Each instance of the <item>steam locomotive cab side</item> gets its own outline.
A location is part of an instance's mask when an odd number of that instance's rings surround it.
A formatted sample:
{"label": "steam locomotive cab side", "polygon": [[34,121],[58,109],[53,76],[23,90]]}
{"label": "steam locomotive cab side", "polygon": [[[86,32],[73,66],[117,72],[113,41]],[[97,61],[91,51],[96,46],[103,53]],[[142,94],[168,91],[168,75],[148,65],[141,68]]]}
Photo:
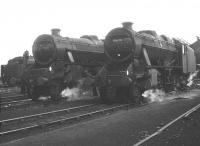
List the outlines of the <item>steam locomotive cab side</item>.
{"label": "steam locomotive cab side", "polygon": [[102,83],[100,86],[100,92],[102,99],[108,102],[112,102],[118,100],[122,100],[122,97],[128,97],[128,99],[137,102],[139,101],[142,93],[146,90],[153,88],[162,88],[167,91],[176,88],[181,88],[185,83],[186,85],[188,75],[196,70],[196,65],[194,51],[186,44],[176,39],[172,40],[163,35],[162,36],[158,36],[155,31],[148,30],[144,31],[136,32],[132,29],[132,22],[127,22],[123,23],[123,27],[112,29],[108,34],[105,39],[104,44],[105,53],[109,61],[101,70],[100,75],[102,79]]}

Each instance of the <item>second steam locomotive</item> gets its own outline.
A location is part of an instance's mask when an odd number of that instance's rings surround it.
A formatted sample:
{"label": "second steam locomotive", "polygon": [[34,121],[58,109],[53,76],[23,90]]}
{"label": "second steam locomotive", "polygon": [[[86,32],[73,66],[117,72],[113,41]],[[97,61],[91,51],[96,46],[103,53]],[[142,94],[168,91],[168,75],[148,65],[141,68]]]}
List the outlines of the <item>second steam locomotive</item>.
{"label": "second steam locomotive", "polygon": [[99,68],[103,66],[105,58],[103,46],[103,42],[93,35],[86,35],[79,38],[75,38],[61,37],[59,29],[52,29],[52,34],[50,35],[45,34],[38,37],[35,41],[32,49],[34,58],[35,58],[36,65],[27,71],[26,75],[26,79],[27,85],[29,90],[28,93],[33,100],[37,100],[39,96],[43,95],[46,96],[50,96],[54,99],[58,99],[62,90],[67,87],[71,88],[78,85],[81,78],[90,76],[91,78],[97,73]]}
{"label": "second steam locomotive", "polygon": [[112,102],[118,100],[123,100],[122,97],[127,97],[131,100],[136,102],[141,99],[141,94],[146,90],[153,88],[161,88],[167,91],[175,88],[179,89],[186,85],[189,74],[196,70],[196,62],[194,50],[185,43],[177,39],[170,39],[164,35],[158,36],[156,32],[151,30],[148,30],[136,32],[132,29],[132,22],[123,23],[123,27],[116,28],[110,31],[107,35],[104,42],[104,50],[109,62],[105,64],[101,72],[100,79],[101,77],[101,84],[99,87],[101,96],[104,101],[108,102]]}

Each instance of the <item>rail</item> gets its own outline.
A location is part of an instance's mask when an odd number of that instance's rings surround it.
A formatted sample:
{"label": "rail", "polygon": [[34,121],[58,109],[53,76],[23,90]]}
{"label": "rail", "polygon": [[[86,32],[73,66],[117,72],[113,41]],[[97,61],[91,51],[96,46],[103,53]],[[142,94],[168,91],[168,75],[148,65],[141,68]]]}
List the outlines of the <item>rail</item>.
{"label": "rail", "polygon": [[[67,122],[71,122],[87,118],[100,114],[105,114],[114,111],[118,109],[123,109],[121,108],[129,107],[134,104],[122,104],[124,105],[119,105],[108,108],[106,108],[90,112],[85,113],[70,117],[65,117],[61,119],[57,120],[53,120],[48,122],[43,123],[45,122],[35,124],[25,127],[20,128],[7,131],[0,132],[0,136],[4,136],[20,132],[30,130],[32,130],[36,128],[43,128],[49,126],[56,126],[56,124]],[[82,109],[86,107],[97,105],[98,104],[92,104],[88,105],[76,107],[60,110],[49,112],[38,114],[22,117],[10,119],[0,121],[0,122],[2,126],[7,122],[11,122],[17,120],[24,120],[26,118],[39,117],[50,114],[66,111],[69,112],[71,110],[78,109]]]}
{"label": "rail", "polygon": [[61,112],[66,112],[67,111],[68,112],[72,110],[81,109],[87,107],[94,106],[94,104],[90,104],[88,105],[87,105],[75,107],[65,109],[57,110],[49,112],[42,113],[38,114],[35,114],[27,116],[19,117],[10,119],[2,120],[1,119],[0,124],[2,124],[6,122],[11,122],[19,120],[24,120],[30,118],[41,117],[45,115],[53,114]]}

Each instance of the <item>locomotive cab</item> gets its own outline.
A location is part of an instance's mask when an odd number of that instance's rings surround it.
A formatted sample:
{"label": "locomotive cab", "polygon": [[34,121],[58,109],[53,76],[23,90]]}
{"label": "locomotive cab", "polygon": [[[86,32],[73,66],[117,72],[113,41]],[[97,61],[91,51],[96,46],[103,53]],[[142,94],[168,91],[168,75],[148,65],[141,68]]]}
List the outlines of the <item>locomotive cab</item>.
{"label": "locomotive cab", "polygon": [[191,73],[196,71],[196,59],[195,54],[193,49],[187,45],[182,45],[182,60],[183,72],[186,73]]}

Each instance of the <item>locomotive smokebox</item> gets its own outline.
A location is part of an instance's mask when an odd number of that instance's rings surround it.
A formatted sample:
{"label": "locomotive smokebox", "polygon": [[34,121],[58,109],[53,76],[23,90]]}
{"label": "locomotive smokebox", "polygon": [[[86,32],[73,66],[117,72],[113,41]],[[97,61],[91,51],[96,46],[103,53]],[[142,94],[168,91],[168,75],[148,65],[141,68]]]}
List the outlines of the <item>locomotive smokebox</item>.
{"label": "locomotive smokebox", "polygon": [[116,63],[124,62],[128,61],[133,57],[135,50],[136,46],[135,39],[135,34],[133,30],[132,29],[132,22],[126,22],[122,23],[123,27],[116,28],[110,31],[107,35],[104,42],[104,47],[106,56],[108,57],[111,62]]}
{"label": "locomotive smokebox", "polygon": [[[41,65],[45,65],[45,66],[50,64],[55,58],[56,52],[56,48],[53,37],[50,35],[42,35],[38,37],[34,42],[32,49],[32,51],[35,61]],[[54,32],[55,34],[55,31]]]}

